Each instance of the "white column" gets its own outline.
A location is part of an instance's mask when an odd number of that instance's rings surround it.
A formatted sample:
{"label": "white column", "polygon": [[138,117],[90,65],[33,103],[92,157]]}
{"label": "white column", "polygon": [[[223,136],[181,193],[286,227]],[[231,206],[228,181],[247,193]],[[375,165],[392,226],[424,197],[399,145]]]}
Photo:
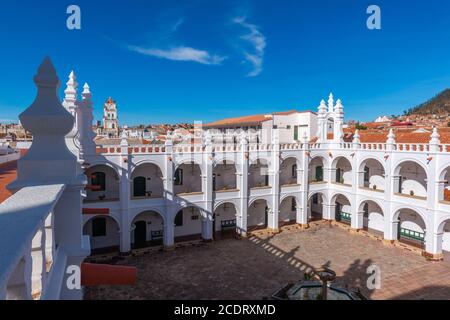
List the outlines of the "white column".
{"label": "white column", "polygon": [[297,204],[297,211],[296,222],[302,227],[308,227],[308,196],[309,186],[308,182],[309,168],[309,159],[310,161],[309,152],[309,146],[307,138],[303,137],[302,152],[302,160],[300,166],[301,169],[298,175],[300,182],[300,198]]}
{"label": "white column", "polygon": [[205,151],[203,157],[203,164],[202,164],[204,173],[203,177],[204,193],[204,208],[202,216],[202,236],[203,240],[207,241],[211,241],[213,238],[213,184],[212,180],[213,176],[213,157],[212,146],[210,138],[206,138],[206,144]]}
{"label": "white column", "polygon": [[271,166],[271,177],[272,203],[270,213],[268,216],[268,227],[271,231],[275,232],[279,232],[279,215],[280,193],[280,184],[279,180],[280,168],[280,155],[279,132],[277,128],[273,132],[273,146]]}
{"label": "white column", "polygon": [[121,154],[120,183],[120,252],[123,253],[127,253],[131,251],[131,221],[129,221],[129,210],[131,195],[131,174],[130,170],[131,166],[131,158],[128,152],[128,144],[126,138],[124,131],[121,143]]}
{"label": "white column", "polygon": [[166,216],[164,228],[164,244],[165,250],[169,250],[174,248],[174,220],[175,216],[173,215],[174,207],[174,163],[173,144],[171,136],[168,135],[166,138],[165,147],[166,156],[165,157],[165,172],[166,174],[164,178],[166,208],[165,212]]}
{"label": "white column", "polygon": [[240,154],[240,158],[238,178],[239,183],[240,195],[240,211],[237,215],[237,233],[244,237],[247,236],[248,204],[249,189],[248,188],[249,162],[248,140],[245,134],[242,134],[240,144],[241,149]]}

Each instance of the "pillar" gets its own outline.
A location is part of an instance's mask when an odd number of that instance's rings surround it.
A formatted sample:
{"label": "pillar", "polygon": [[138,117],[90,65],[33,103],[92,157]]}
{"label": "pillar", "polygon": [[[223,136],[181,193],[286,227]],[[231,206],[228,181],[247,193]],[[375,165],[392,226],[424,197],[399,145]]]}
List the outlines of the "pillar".
{"label": "pillar", "polygon": [[248,204],[249,189],[248,188],[249,162],[249,156],[248,143],[247,136],[243,132],[240,141],[240,158],[238,178],[239,183],[240,195],[239,203],[240,205],[240,213],[237,214],[237,230],[238,234],[244,237],[247,236]]}
{"label": "pillar", "polygon": [[299,165],[300,170],[298,176],[300,187],[300,198],[297,204],[297,223],[303,228],[308,228],[308,196],[309,186],[308,182],[309,168],[309,159],[310,161],[309,152],[309,146],[307,136],[304,136],[302,142],[302,159],[300,167]]}
{"label": "pillar", "polygon": [[123,132],[121,144],[120,174],[119,178],[120,199],[120,252],[125,254],[131,251],[131,221],[129,221],[129,210],[131,195],[131,158],[128,152],[128,141],[127,143],[125,132]]}
{"label": "pillar", "polygon": [[272,198],[272,202],[271,209],[268,216],[268,228],[273,232],[279,232],[279,216],[280,194],[280,184],[279,180],[280,170],[280,152],[279,133],[279,129],[273,130],[273,135],[272,139],[273,147],[271,163],[271,178]]}

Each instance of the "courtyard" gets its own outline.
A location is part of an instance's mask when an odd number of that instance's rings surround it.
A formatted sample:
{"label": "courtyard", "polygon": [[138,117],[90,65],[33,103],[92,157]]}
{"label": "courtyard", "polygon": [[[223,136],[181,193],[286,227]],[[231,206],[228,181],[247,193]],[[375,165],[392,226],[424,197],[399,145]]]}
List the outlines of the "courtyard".
{"label": "courtyard", "polygon": [[[360,235],[353,235],[346,230],[320,221],[305,231],[290,227],[275,235],[265,234],[251,236],[245,240],[229,239],[180,248],[170,252],[157,252],[136,256],[123,257],[119,260],[114,260],[116,264],[136,267],[138,271],[138,280],[136,286],[104,286],[87,288],[85,294],[86,300],[119,299],[261,299],[269,296],[287,283],[303,279],[304,273],[325,265],[337,273],[336,283],[341,283],[352,289],[360,288],[362,293],[371,299],[450,299],[450,262],[429,262],[416,253],[395,247],[386,247],[379,241]],[[381,288],[377,290],[368,290],[365,284],[369,275],[366,271],[370,265],[377,265],[381,271]]]}

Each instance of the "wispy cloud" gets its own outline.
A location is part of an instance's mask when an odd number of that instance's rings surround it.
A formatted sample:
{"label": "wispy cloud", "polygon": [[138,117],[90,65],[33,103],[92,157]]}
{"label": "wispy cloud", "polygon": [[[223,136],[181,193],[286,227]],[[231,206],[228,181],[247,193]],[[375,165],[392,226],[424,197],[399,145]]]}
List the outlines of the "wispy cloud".
{"label": "wispy cloud", "polygon": [[218,65],[222,63],[227,57],[214,54],[210,54],[208,51],[196,49],[191,47],[181,46],[168,49],[150,48],[146,48],[138,46],[133,46],[129,45],[128,49],[141,54],[176,61],[189,61],[196,62],[201,64],[210,65]]}
{"label": "wispy cloud", "polygon": [[237,17],[233,19],[233,22],[243,27],[249,31],[249,32],[241,36],[240,38],[245,41],[252,45],[253,52],[244,51],[244,55],[246,60],[253,66],[253,70],[246,75],[252,77],[258,76],[262,72],[263,68],[264,53],[266,46],[266,39],[264,35],[259,31],[259,27],[253,24],[247,22],[245,17]]}

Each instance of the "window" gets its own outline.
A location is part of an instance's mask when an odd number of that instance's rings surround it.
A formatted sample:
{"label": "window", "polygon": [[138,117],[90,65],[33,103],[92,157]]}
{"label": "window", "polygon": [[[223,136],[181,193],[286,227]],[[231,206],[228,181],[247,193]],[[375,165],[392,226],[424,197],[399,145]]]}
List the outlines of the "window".
{"label": "window", "polygon": [[323,167],[321,166],[317,166],[315,170],[315,175],[316,181],[323,181]]}
{"label": "window", "polygon": [[277,125],[273,125],[273,129],[277,129],[279,127]]}
{"label": "window", "polygon": [[292,198],[291,207],[291,211],[296,211],[296,207],[297,207],[296,203],[296,199],[294,198]]}
{"label": "window", "polygon": [[178,227],[183,226],[183,210],[180,210],[177,214],[175,218],[175,226]]}
{"label": "window", "polygon": [[96,191],[105,191],[106,189],[106,176],[104,172],[96,172],[91,175],[91,185],[95,187],[93,190]]}
{"label": "window", "polygon": [[290,130],[291,129],[291,125],[287,125],[286,128],[286,129]]}
{"label": "window", "polygon": [[336,171],[336,182],[339,183],[343,183],[342,174],[342,170],[339,168],[337,168]]}
{"label": "window", "polygon": [[178,168],[175,172],[174,183],[176,185],[183,185],[183,169]]}
{"label": "window", "polygon": [[216,191],[216,175],[214,172],[212,180],[213,187],[213,191]]}
{"label": "window", "polygon": [[133,179],[133,196],[136,197],[141,197],[146,195],[146,178],[141,176]]}
{"label": "window", "polygon": [[363,210],[364,211],[364,215],[368,216],[369,212],[369,204],[367,203],[365,203]]}
{"label": "window", "polygon": [[368,166],[365,166],[364,169],[364,182],[365,184],[369,184],[370,176],[370,170]]}
{"label": "window", "polygon": [[294,126],[294,139],[295,141],[299,140],[298,136],[299,130],[298,131],[299,127],[298,126]]}
{"label": "window", "polygon": [[102,217],[98,218],[94,218],[92,221],[92,237],[97,237],[106,236],[106,219]]}
{"label": "window", "polygon": [[291,174],[292,178],[297,178],[297,164],[293,164],[292,166],[292,170]]}

